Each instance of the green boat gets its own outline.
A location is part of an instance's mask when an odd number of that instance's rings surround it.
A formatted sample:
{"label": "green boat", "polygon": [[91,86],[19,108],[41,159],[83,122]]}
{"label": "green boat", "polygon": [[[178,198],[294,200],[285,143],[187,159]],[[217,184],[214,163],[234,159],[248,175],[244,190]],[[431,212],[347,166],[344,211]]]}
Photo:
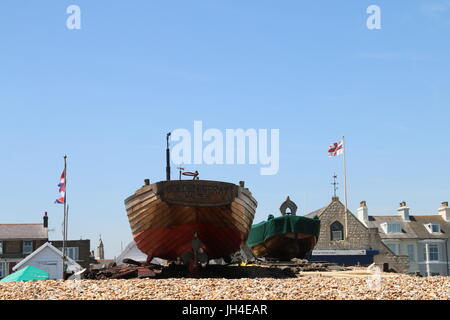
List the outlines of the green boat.
{"label": "green boat", "polygon": [[270,214],[268,220],[257,224],[253,225],[247,240],[247,244],[250,248],[256,257],[260,257],[275,259],[283,261],[288,261],[294,258],[298,258],[303,259],[308,257],[318,240],[320,229],[320,220],[317,218],[309,218],[301,216],[296,216],[297,206],[288,196],[286,200],[280,207],[281,216],[276,218]]}

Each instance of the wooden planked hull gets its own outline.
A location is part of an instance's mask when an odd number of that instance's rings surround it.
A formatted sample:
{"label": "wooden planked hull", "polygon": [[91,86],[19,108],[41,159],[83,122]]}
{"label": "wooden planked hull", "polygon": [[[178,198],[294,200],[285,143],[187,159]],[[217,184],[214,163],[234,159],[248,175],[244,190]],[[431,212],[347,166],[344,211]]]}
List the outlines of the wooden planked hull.
{"label": "wooden planked hull", "polygon": [[157,257],[170,260],[174,260],[192,250],[192,241],[195,234],[201,242],[202,249],[209,259],[214,259],[229,256],[237,251],[245,244],[255,213],[257,203],[248,189],[232,184],[223,182],[199,180],[181,180],[177,181],[164,181],[149,185],[145,185],[124,201],[133,236],[138,248],[150,258]]}

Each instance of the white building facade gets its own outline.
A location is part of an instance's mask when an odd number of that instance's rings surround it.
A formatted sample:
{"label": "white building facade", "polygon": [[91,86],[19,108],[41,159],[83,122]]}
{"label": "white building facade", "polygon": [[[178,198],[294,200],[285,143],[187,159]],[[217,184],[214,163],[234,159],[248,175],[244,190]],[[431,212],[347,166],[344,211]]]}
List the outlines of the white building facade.
{"label": "white building facade", "polygon": [[[49,274],[49,280],[58,280],[63,279],[63,256],[62,252],[48,242],[44,244],[13,267],[13,271],[16,271],[30,265],[45,271]],[[66,257],[67,268],[67,272],[74,273],[83,270],[81,266],[69,257]]]}
{"label": "white building facade", "polygon": [[443,202],[438,210],[438,214],[434,215],[414,216],[410,215],[410,208],[406,206],[406,202],[402,202],[397,210],[397,214],[393,216],[372,216],[368,214],[368,209],[365,201],[362,201],[360,206],[357,210],[357,216],[360,221],[370,228],[378,228],[380,236],[385,244],[396,254],[407,255],[409,260],[409,268],[408,273],[415,274],[419,273],[424,276],[450,276],[450,270],[449,260],[450,252],[449,243],[450,227],[450,208],[447,202]]}

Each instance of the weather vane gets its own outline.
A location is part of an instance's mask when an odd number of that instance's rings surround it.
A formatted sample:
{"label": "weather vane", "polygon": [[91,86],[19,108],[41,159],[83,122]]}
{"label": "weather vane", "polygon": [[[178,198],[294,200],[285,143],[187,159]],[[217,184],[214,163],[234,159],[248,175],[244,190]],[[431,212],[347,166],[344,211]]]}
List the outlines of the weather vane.
{"label": "weather vane", "polygon": [[337,185],[340,184],[336,181],[337,177],[336,173],[332,176],[333,178],[333,182],[331,184],[333,185],[334,191],[334,197],[336,197],[336,192],[338,188]]}

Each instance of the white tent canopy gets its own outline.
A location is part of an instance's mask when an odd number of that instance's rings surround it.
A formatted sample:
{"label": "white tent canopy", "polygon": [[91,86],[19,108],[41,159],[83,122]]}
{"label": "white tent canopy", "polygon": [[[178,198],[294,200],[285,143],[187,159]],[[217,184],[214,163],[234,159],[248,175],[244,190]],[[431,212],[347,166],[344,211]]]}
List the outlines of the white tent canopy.
{"label": "white tent canopy", "polygon": [[[119,265],[125,264],[123,262],[124,259],[130,259],[141,262],[145,262],[147,259],[147,255],[138,249],[136,243],[132,240],[124,249],[119,255],[116,259],[116,264]],[[152,259],[151,263],[158,264],[162,264],[162,260],[157,258],[153,258],[155,259]]]}

